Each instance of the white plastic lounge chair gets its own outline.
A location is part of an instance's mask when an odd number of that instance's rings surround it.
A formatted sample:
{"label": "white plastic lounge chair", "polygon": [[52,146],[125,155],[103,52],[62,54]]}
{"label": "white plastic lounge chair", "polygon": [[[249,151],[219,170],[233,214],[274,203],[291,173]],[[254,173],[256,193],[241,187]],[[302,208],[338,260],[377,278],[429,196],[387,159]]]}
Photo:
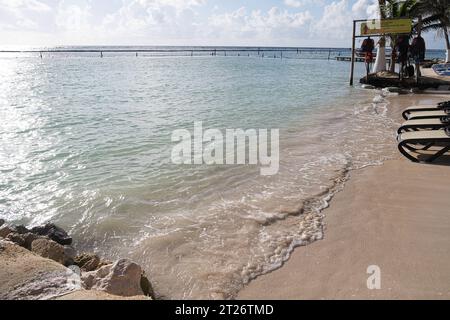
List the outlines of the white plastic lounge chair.
{"label": "white plastic lounge chair", "polygon": [[435,106],[418,106],[410,107],[404,110],[402,115],[405,120],[411,119],[410,118],[410,114],[414,112],[434,111],[450,109],[450,101],[446,101],[448,102],[442,102]]}
{"label": "white plastic lounge chair", "polygon": [[432,163],[450,151],[450,126],[442,130],[438,130],[414,132],[408,132],[400,134],[398,138],[399,145],[398,146],[399,150],[405,157],[414,162],[421,163]]}
{"label": "white plastic lounge chair", "polygon": [[407,120],[411,120],[430,119],[441,118],[450,116],[450,109],[445,109],[447,110],[426,111],[418,112],[414,112],[410,113],[407,119]]}
{"label": "white plastic lounge chair", "polygon": [[446,63],[448,64],[437,64],[432,66],[432,68],[435,72],[437,74],[441,76],[450,76],[450,63]]}
{"label": "white plastic lounge chair", "polygon": [[409,120],[403,123],[401,127],[399,128],[397,133],[400,134],[408,132],[427,130],[437,130],[445,128],[450,126],[450,117],[444,117],[442,118],[425,119],[413,120]]}

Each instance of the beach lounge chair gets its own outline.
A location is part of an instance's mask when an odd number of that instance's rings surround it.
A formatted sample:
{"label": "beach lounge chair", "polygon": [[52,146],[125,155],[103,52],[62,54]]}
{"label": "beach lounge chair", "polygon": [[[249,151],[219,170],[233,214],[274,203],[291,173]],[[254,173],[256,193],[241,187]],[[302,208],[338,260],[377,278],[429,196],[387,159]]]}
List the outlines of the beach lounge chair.
{"label": "beach lounge chair", "polygon": [[423,111],[413,112],[409,114],[407,120],[411,120],[430,119],[439,119],[441,118],[450,116],[450,109],[445,109],[441,110],[437,109],[434,111]]}
{"label": "beach lounge chair", "polygon": [[446,101],[448,102],[442,102],[435,106],[418,106],[410,107],[404,110],[402,115],[405,120],[408,120],[411,113],[416,112],[434,111],[441,110],[450,109],[450,101]]}
{"label": "beach lounge chair", "polygon": [[446,63],[448,64],[437,64],[432,66],[432,68],[435,72],[437,74],[441,76],[450,76],[450,63]]}
{"label": "beach lounge chair", "polygon": [[428,131],[408,132],[398,135],[398,146],[399,150],[405,157],[414,162],[431,163],[443,156],[450,151],[450,127],[446,127],[445,129]]}
{"label": "beach lounge chair", "polygon": [[402,125],[398,130],[398,134],[401,134],[407,132],[427,130],[437,130],[445,128],[450,126],[450,117],[444,117],[440,118],[428,119],[410,120],[406,121]]}

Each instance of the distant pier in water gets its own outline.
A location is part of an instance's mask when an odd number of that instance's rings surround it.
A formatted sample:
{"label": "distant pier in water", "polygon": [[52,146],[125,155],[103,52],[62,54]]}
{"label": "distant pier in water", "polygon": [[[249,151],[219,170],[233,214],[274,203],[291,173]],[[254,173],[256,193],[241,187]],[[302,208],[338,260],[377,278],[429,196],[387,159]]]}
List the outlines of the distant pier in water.
{"label": "distant pier in water", "polygon": [[[337,56],[336,59],[338,61],[347,62],[351,62],[351,59],[353,59],[349,56]],[[355,62],[365,62],[365,58],[363,57],[356,57],[355,60]],[[386,62],[389,63],[390,63],[390,58],[386,57]],[[376,58],[377,57],[374,57],[374,61]]]}
{"label": "distant pier in water", "polygon": [[210,56],[235,57],[253,57],[283,59],[301,59],[324,60],[335,60],[336,57],[349,55],[350,49],[344,48],[315,48],[293,47],[67,47],[63,48],[59,47],[53,48],[38,48],[19,50],[0,50],[0,54],[35,55],[43,59],[48,56],[63,55],[71,55],[97,57],[111,57],[127,55],[138,57],[177,57],[181,56],[194,57]]}

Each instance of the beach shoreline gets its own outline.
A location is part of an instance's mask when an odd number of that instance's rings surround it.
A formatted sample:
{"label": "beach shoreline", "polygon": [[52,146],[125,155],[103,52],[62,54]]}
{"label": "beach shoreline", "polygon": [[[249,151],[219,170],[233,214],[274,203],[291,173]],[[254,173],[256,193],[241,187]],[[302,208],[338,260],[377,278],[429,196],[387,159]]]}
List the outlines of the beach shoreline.
{"label": "beach shoreline", "polygon": [[[324,239],[296,249],[284,266],[251,282],[238,294],[237,299],[289,299],[450,299],[450,276],[447,272],[450,268],[450,252],[445,249],[450,240],[450,216],[448,212],[450,186],[446,183],[450,177],[450,166],[423,165],[411,163],[399,156],[379,166],[372,166],[352,171],[342,190],[338,192],[323,213],[325,217],[325,225]],[[387,115],[396,122],[401,123],[401,110],[411,105],[432,104],[446,100],[446,96],[418,95],[390,96]],[[367,281],[374,266],[379,269],[381,278],[381,289],[369,290]],[[392,147],[396,148],[394,133]]]}
{"label": "beach shoreline", "polygon": [[[397,154],[380,164],[372,164],[362,167],[349,168],[338,177],[330,188],[305,202],[303,210],[296,215],[318,215],[323,224],[323,236],[296,248],[282,267],[258,277],[232,297],[238,300],[369,299],[449,299],[450,267],[450,252],[446,249],[450,239],[449,191],[450,165],[427,165],[411,163]],[[401,124],[401,110],[412,105],[428,105],[447,100],[445,96],[411,94],[387,96],[386,110],[382,112],[395,123]],[[67,269],[49,260],[43,259],[11,243],[1,242],[2,246],[8,247],[11,252],[22,250],[16,255],[25,259],[39,259],[43,270],[55,268],[62,272]],[[119,296],[108,296],[96,291],[78,291],[73,295],[60,295],[65,299],[126,299]],[[379,272],[379,288],[369,289],[368,282],[371,278],[371,272]],[[17,268],[17,283],[26,283],[23,279],[27,274]],[[388,155],[396,149],[395,136],[393,131],[391,150],[385,150]],[[21,239],[21,234],[15,234],[13,227],[9,232],[14,235],[11,239]],[[0,276],[4,280],[11,276],[10,270]],[[8,256],[4,261],[16,261]],[[4,294],[10,289],[1,289]],[[139,295],[136,299],[146,298]],[[36,281],[26,280],[32,284]]]}

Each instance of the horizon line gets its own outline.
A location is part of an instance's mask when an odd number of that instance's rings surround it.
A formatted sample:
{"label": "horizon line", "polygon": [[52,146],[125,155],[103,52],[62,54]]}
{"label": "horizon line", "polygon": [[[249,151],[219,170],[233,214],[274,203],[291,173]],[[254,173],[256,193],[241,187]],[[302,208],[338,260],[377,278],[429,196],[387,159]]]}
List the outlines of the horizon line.
{"label": "horizon line", "polygon": [[[160,48],[208,48],[215,49],[219,48],[224,49],[232,49],[237,48],[258,50],[256,49],[289,49],[293,50],[306,49],[333,50],[351,50],[351,47],[336,47],[314,46],[270,46],[266,45],[262,46],[252,45],[235,45],[237,46],[229,45],[119,45],[102,45],[47,45],[43,46],[35,45],[0,45],[0,53],[17,53],[24,52],[22,53],[33,52],[59,52],[57,48],[112,48],[116,47],[123,48],[143,48],[147,47]],[[427,48],[427,50],[443,51],[447,50],[444,48]],[[151,51],[151,49],[140,49],[146,51]],[[386,49],[390,49],[387,46]],[[192,49],[188,50],[192,52]],[[95,51],[101,51],[100,49]]]}

